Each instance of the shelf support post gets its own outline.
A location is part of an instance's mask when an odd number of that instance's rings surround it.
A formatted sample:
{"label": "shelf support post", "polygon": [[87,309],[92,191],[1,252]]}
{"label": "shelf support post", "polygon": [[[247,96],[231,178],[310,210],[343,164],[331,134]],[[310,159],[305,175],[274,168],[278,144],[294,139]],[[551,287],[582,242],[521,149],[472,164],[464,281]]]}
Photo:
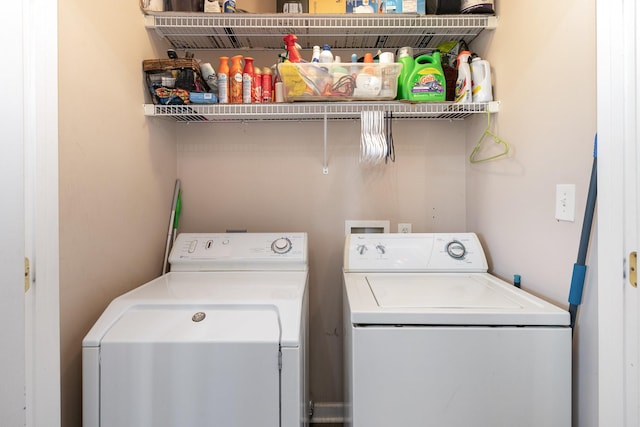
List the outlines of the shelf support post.
{"label": "shelf support post", "polygon": [[328,166],[327,140],[327,134],[328,122],[327,109],[326,105],[324,109],[323,132],[324,141],[323,152],[323,174],[327,175],[329,173]]}

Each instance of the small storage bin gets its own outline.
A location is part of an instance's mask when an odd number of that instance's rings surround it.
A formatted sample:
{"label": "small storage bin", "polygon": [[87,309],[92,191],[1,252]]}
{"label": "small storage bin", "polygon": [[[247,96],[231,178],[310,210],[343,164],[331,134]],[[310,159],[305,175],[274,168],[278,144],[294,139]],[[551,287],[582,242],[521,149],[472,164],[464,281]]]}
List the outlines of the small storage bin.
{"label": "small storage bin", "polygon": [[196,60],[192,59],[181,58],[179,59],[152,59],[143,61],[143,67],[146,77],[146,83],[154,104],[185,104],[190,103],[190,94],[194,92],[208,92],[210,89],[202,77],[199,66]]}
{"label": "small storage bin", "polygon": [[398,77],[402,67],[401,63],[279,63],[278,68],[279,77],[283,84],[284,102],[301,101],[342,101],[365,100],[392,100],[396,98]]}

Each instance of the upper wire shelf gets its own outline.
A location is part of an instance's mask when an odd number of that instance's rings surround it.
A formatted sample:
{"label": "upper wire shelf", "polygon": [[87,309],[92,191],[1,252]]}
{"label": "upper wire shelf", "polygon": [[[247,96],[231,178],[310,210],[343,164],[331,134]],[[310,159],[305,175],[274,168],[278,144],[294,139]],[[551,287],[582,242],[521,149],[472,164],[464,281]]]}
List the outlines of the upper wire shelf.
{"label": "upper wire shelf", "polygon": [[383,102],[319,102],[297,103],[248,104],[174,105],[160,105],[148,104],[144,105],[145,115],[150,116],[171,118],[180,122],[233,122],[256,121],[298,121],[336,119],[359,119],[361,111],[382,111],[391,113],[394,119],[410,119],[461,120],[473,114],[498,112],[500,102],[462,104],[449,102],[445,103],[415,103],[391,101]]}
{"label": "upper wire shelf", "polygon": [[197,50],[220,49],[281,49],[283,45],[282,36],[291,33],[296,34],[300,46],[304,49],[327,43],[335,49],[387,49],[410,46],[416,49],[432,49],[444,42],[454,40],[463,40],[468,44],[484,30],[497,28],[497,17],[492,15],[456,15],[362,14],[321,15],[311,14],[217,14],[166,12],[148,12],[145,16],[146,27],[154,30],[176,49]]}

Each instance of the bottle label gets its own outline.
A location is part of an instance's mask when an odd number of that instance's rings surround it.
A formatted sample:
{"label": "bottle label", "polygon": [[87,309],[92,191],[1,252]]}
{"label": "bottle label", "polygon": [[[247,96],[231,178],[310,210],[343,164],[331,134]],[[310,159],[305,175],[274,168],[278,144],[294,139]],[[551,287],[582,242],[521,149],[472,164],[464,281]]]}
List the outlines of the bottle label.
{"label": "bottle label", "polygon": [[242,103],[252,103],[252,90],[253,76],[248,73],[244,73],[242,77]]}
{"label": "bottle label", "polygon": [[272,101],[272,75],[270,74],[263,74],[262,79],[262,102],[265,103],[271,103]]}
{"label": "bottle label", "polygon": [[222,73],[218,75],[218,93],[219,103],[225,103],[225,104],[229,102],[228,95],[228,75]]}
{"label": "bottle label", "polygon": [[432,70],[426,69],[419,72],[417,80],[415,78],[413,84],[411,87],[411,92],[415,94],[419,93],[423,93],[440,94],[444,93],[445,88],[441,81],[442,80],[441,76],[437,70]]}
{"label": "bottle label", "polygon": [[237,73],[232,76],[230,83],[230,88],[231,92],[230,97],[230,102],[236,104],[242,103],[243,98],[243,94],[242,73]]}
{"label": "bottle label", "polygon": [[262,97],[263,99],[262,90],[262,75],[260,74],[255,74],[253,79],[252,92],[252,102],[255,103],[262,103]]}
{"label": "bottle label", "polygon": [[471,98],[470,83],[466,77],[457,80],[456,84],[455,93],[455,102],[459,103],[462,102],[471,102]]}

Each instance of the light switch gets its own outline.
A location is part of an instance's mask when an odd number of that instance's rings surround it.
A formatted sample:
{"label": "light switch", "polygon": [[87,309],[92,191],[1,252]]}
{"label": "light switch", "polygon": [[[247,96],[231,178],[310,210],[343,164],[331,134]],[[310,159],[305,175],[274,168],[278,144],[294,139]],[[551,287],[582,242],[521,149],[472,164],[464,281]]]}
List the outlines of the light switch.
{"label": "light switch", "polygon": [[575,221],[575,184],[558,184],[556,187],[556,194],[555,217],[558,221],[567,221],[571,222]]}

